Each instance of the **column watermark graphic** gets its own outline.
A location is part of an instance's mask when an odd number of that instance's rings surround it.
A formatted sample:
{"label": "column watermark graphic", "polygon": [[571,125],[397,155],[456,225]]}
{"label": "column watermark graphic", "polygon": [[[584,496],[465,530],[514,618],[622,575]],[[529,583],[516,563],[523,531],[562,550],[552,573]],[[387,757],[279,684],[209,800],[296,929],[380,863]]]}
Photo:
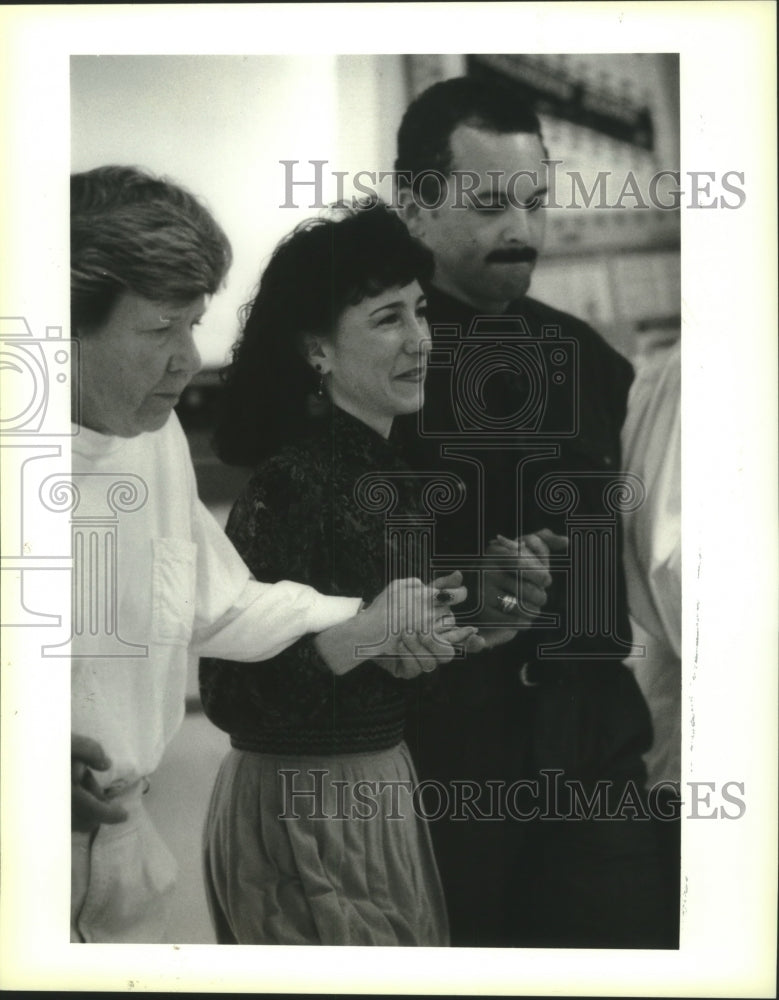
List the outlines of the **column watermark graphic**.
{"label": "column watermark graphic", "polygon": [[[369,473],[359,478],[354,488],[354,499],[359,508],[367,513],[384,516],[386,560],[384,568],[386,585],[403,578],[430,579],[434,551],[436,514],[455,512],[465,501],[465,488],[458,476],[445,472],[423,475],[409,471],[394,471],[385,473]],[[380,643],[355,648],[356,655],[395,659],[396,655],[377,652],[388,638],[400,636],[404,631],[425,631],[426,624],[413,606],[410,615],[403,611],[391,590],[388,603],[387,632]],[[402,503],[402,487],[410,482],[421,487],[415,511],[408,511]],[[435,637],[432,620],[426,630]],[[455,655],[465,655],[458,648]]]}
{"label": "column watermark graphic", "polygon": [[42,652],[45,657],[77,656],[82,657],[145,657],[149,651],[146,645],[128,642],[121,637],[118,618],[118,556],[120,515],[141,510],[148,498],[148,489],[140,476],[87,473],[66,477],[55,475],[47,478],[42,485],[40,494],[41,504],[50,511],[70,514],[71,548],[73,558],[71,620],[71,635],[65,642],[43,647]]}
{"label": "column watermark graphic", "polygon": [[[565,513],[569,543],[569,558],[556,559],[558,568],[562,567],[568,576],[567,597],[566,634],[557,643],[540,643],[537,652],[538,659],[622,659],[630,655],[643,656],[646,647],[633,644],[628,636],[619,635],[618,597],[616,583],[619,571],[618,514],[637,510],[645,500],[646,490],[640,477],[631,473],[586,472],[547,475],[536,484],[536,494],[540,508],[552,514]],[[585,479],[589,485],[595,484],[601,492],[602,512],[581,511],[582,493],[578,486]],[[583,652],[579,643],[582,638],[594,641]],[[608,637],[608,645],[601,649],[597,644],[599,637]]]}
{"label": "column watermark graphic", "polygon": [[2,456],[4,505],[0,565],[2,585],[2,628],[48,628],[64,634],[62,640],[40,643],[40,653],[44,658],[80,656],[95,657],[146,657],[147,646],[122,639],[118,593],[122,570],[118,555],[122,518],[142,508],[149,494],[142,478],[130,473],[72,475],[68,455],[70,442],[79,435],[79,393],[72,388],[78,385],[79,342],[64,337],[62,326],[46,326],[44,337],[35,337],[25,317],[0,317],[0,374],[2,381],[0,420],[0,452]]}

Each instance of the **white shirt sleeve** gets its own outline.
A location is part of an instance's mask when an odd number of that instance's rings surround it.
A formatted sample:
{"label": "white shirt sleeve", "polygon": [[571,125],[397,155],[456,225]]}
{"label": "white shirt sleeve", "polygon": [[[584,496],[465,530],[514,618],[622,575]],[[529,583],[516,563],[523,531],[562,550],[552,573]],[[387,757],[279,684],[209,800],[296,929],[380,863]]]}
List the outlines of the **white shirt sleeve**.
{"label": "white shirt sleeve", "polygon": [[254,580],[245,564],[219,525],[201,501],[195,497],[192,514],[193,540],[197,546],[196,601],[194,629],[191,650],[196,655],[216,656],[243,662],[267,659],[274,656],[306,634],[320,632],[349,619],[357,613],[362,599],[322,595],[310,586],[289,581],[267,584]]}
{"label": "white shirt sleeve", "polygon": [[626,570],[632,616],[651,634],[665,639],[678,658],[681,644],[681,477],[680,350],[678,344],[666,351],[660,352],[644,367],[639,366],[629,399],[628,413],[623,430],[623,460],[625,468],[640,475],[645,484],[646,498],[642,508],[624,517]]}
{"label": "white shirt sleeve", "polygon": [[[666,396],[668,403],[668,421],[666,426],[660,426],[658,436],[664,444],[662,448],[656,437],[657,451],[651,448],[653,461],[647,471],[650,476],[654,470],[655,483],[650,500],[651,504],[648,549],[648,584],[666,639],[677,657],[681,657],[681,452],[679,389],[671,385]],[[675,398],[678,405],[672,405]]]}

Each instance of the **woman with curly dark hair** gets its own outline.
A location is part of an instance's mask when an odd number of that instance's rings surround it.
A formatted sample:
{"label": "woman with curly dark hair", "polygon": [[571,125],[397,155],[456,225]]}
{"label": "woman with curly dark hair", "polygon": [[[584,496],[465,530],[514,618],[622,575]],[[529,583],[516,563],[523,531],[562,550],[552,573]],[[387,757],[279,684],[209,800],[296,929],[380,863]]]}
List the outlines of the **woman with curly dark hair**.
{"label": "woman with curly dark hair", "polygon": [[[429,339],[422,283],[433,267],[427,251],[413,240],[395,214],[379,203],[304,223],[279,244],[265,270],[257,294],[244,312],[243,333],[225,373],[224,411],[216,435],[217,451],[226,462],[257,467],[228,521],[228,534],[252,570],[264,579],[290,578],[338,593],[378,594],[389,583],[388,628],[393,631],[392,580],[423,575],[423,553],[390,541],[374,490],[388,490],[396,498],[392,515],[420,521],[419,484],[408,471],[389,435],[396,415],[416,412],[422,404]],[[201,661],[201,693],[208,718],[231,735],[232,748],[223,764],[212,797],[206,828],[206,878],[212,915],[220,942],[268,944],[447,945],[447,919],[429,834],[413,793],[416,777],[403,737],[404,715],[419,685],[381,655],[357,661],[355,651],[321,639],[303,639],[258,670],[221,659]],[[455,645],[478,651],[483,640],[445,614],[426,639],[403,632],[402,646],[430,671],[455,655]],[[438,582],[444,601],[464,597],[459,573]]]}

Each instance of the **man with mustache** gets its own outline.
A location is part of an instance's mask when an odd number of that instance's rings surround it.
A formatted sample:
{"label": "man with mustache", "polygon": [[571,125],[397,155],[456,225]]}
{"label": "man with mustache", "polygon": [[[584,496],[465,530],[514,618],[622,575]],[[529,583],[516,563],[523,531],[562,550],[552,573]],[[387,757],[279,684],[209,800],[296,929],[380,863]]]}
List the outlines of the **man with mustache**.
{"label": "man with mustache", "polygon": [[[620,466],[620,436],[632,367],[587,324],[527,296],[535,263],[544,241],[547,157],[536,113],[503,87],[462,77],[436,84],[411,103],[399,128],[396,166],[401,210],[410,231],[434,252],[435,270],[427,300],[433,342],[422,418],[402,429],[415,466],[453,472],[463,480],[465,501],[457,512],[438,518],[435,557],[455,556],[483,571],[468,580],[474,615],[491,650],[446,668],[429,700],[416,705],[411,741],[421,779],[437,782],[431,827],[449,908],[453,944],[471,946],[673,947],[673,904],[663,900],[658,881],[658,853],[649,821],[643,819],[645,770],[640,756],[652,742],[651,719],[632,675],[621,661],[631,648],[616,506],[606,497]],[[524,544],[550,561],[550,585],[533,592],[508,569]],[[604,792],[607,812],[629,797],[636,807],[611,820],[596,810],[579,809],[570,782],[593,803]]]}

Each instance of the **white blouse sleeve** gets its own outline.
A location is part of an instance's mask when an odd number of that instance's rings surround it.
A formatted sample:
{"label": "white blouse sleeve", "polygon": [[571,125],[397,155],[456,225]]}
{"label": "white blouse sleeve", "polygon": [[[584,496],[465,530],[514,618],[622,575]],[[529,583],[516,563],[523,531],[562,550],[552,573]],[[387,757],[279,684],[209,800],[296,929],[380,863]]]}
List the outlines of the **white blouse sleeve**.
{"label": "white blouse sleeve", "polygon": [[192,652],[198,655],[213,656],[244,662],[269,659],[307,634],[320,632],[353,617],[362,603],[359,597],[324,596],[310,586],[288,581],[269,584],[256,581],[215,519],[195,494],[193,506],[193,539],[197,547],[196,602]]}

